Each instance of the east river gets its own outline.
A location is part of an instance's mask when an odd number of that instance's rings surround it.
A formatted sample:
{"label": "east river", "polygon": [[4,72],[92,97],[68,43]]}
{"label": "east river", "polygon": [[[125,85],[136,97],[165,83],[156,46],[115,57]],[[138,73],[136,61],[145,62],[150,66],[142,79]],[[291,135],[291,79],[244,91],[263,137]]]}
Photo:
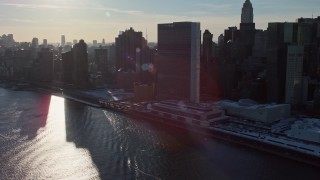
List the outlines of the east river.
{"label": "east river", "polygon": [[40,92],[26,91],[13,91],[9,89],[0,88],[0,180],[12,179],[16,180],[23,179],[136,179],[320,179],[320,169],[291,160],[230,143],[194,134],[187,131],[144,120],[131,118],[123,114],[115,112],[91,107],[63,99],[63,98]]}

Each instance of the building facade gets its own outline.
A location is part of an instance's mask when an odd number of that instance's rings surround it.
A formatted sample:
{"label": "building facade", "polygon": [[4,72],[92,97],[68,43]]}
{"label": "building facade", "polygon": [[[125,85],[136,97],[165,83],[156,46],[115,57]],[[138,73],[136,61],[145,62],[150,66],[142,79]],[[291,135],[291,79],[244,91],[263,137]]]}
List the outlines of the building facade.
{"label": "building facade", "polygon": [[158,54],[156,58],[157,78],[157,97],[159,100],[172,99],[188,100],[192,102],[199,102],[200,68],[200,38],[201,34],[200,29],[200,23],[190,22],[173,22],[175,23],[162,24],[158,24]]}
{"label": "building facade", "polygon": [[287,49],[287,53],[286,74],[286,84],[285,103],[294,104],[301,104],[303,100],[302,87],[303,81],[302,83],[303,77],[303,50],[304,52],[303,46],[293,45],[289,45]]}

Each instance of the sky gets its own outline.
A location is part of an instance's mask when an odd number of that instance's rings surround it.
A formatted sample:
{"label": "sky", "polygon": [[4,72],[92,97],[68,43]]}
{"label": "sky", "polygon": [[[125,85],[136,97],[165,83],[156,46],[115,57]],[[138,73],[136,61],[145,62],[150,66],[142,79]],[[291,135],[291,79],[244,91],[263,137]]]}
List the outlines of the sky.
{"label": "sky", "polygon": [[[94,40],[101,42],[104,37],[107,43],[114,42],[120,31],[123,31],[132,27],[137,31],[143,32],[143,36],[147,38],[149,42],[157,42],[157,24],[162,23],[169,23],[181,21],[187,21],[200,22],[202,31],[207,29],[214,34],[214,41],[217,41],[218,36],[228,27],[233,26],[239,27],[241,16],[241,9],[245,0],[137,0],[0,0],[0,35],[5,34],[13,34],[15,40],[20,42],[25,41],[30,42],[33,37],[37,37],[41,43],[43,39],[48,39],[48,42],[60,42],[61,35],[66,35],[66,42],[71,42],[75,39],[83,39],[87,42]],[[308,18],[320,16],[320,0],[251,0],[254,10],[254,20],[257,29],[266,29],[269,22],[294,22],[297,18],[302,17]]]}

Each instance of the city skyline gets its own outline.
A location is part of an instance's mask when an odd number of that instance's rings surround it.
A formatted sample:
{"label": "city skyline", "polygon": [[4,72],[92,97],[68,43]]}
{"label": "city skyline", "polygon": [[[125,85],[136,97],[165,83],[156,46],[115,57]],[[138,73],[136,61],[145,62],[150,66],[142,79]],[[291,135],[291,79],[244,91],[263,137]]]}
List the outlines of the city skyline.
{"label": "city skyline", "polygon": [[[209,29],[214,35],[213,40],[217,41],[218,36],[223,33],[223,30],[230,26],[239,26],[240,23],[241,9],[245,0],[231,0],[227,2],[220,0],[208,1],[210,0],[203,0],[195,2],[190,0],[170,2],[166,0],[159,2],[150,2],[146,0],[132,1],[119,0],[117,1],[110,0],[106,1],[98,0],[56,0],[52,1],[46,0],[31,0],[27,2],[19,0],[2,0],[0,3],[0,10],[2,13],[0,20],[2,26],[0,34],[13,34],[16,41],[31,41],[33,37],[37,37],[42,43],[42,39],[48,39],[48,43],[60,42],[61,35],[66,35],[66,42],[71,42],[75,39],[83,39],[87,42],[94,40],[101,42],[104,37],[107,43],[114,42],[115,38],[120,32],[132,27],[137,31],[142,31],[145,38],[148,32],[148,42],[156,42],[157,38],[157,24],[168,22],[189,21],[201,23],[201,30]],[[269,22],[293,22],[298,18],[303,17],[307,18],[320,16],[320,10],[318,9],[320,2],[315,0],[300,1],[286,0],[280,2],[272,0],[267,2],[260,0],[250,0],[253,6],[254,20],[257,29],[266,29]]]}

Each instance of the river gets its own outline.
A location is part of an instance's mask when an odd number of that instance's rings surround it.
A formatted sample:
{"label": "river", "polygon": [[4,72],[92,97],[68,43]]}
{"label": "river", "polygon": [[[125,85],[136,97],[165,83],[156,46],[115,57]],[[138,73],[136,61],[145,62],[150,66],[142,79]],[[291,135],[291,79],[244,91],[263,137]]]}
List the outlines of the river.
{"label": "river", "polygon": [[91,107],[41,92],[25,91],[13,91],[9,89],[0,88],[0,179],[102,179],[290,179],[320,179],[320,169],[312,166],[266,153],[191,133],[187,131],[144,120],[134,119],[120,113]]}

